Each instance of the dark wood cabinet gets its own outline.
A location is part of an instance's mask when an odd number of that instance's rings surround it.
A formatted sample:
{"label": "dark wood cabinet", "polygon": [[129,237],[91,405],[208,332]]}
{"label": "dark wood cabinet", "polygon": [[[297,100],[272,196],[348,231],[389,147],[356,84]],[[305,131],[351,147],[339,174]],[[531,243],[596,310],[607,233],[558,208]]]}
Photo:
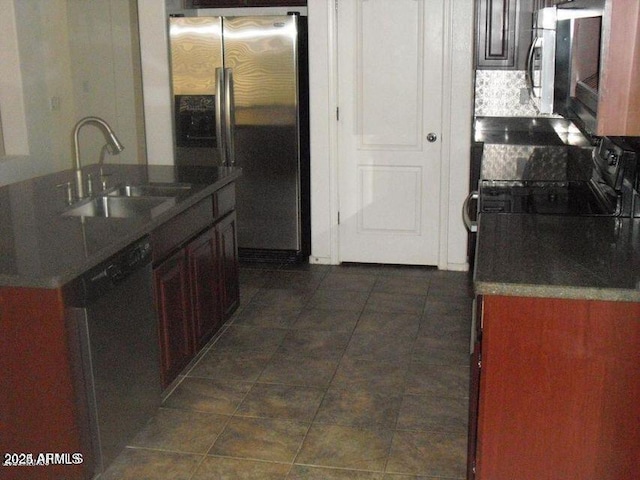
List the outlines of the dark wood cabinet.
{"label": "dark wood cabinet", "polygon": [[[81,332],[70,316],[69,308],[78,305],[78,290],[74,280],[60,286],[59,281],[74,271],[65,267],[47,277],[35,279],[25,272],[24,280],[39,285],[51,284],[51,288],[10,286],[11,280],[0,286],[0,381],[0,444],[5,454],[15,453],[7,462],[28,462],[31,454],[34,460],[51,452],[64,456],[60,462],[49,465],[0,466],[0,478],[7,480],[37,479],[42,480],[85,480],[94,476],[96,470],[85,376]],[[198,350],[212,336],[223,320],[220,282],[230,282],[225,290],[227,317],[237,305],[238,278],[235,236],[235,191],[232,181],[161,224],[145,225],[143,235],[150,234],[153,248],[154,281],[160,338],[162,376],[166,386],[191,361]],[[114,235],[111,241],[121,243],[122,219],[113,219],[114,229],[102,222],[92,234]],[[131,221],[136,232],[144,220]],[[76,454],[82,454],[81,463],[76,463]],[[193,196],[202,193],[197,188]]]}
{"label": "dark wood cabinet", "polygon": [[181,249],[154,269],[154,277],[156,289],[156,302],[159,321],[159,329],[161,360],[161,369],[163,385],[166,387],[189,362],[193,355],[194,349],[191,323],[192,319],[190,278],[189,265],[186,252]]}
{"label": "dark wood cabinet", "polygon": [[220,267],[219,272],[221,280],[221,295],[224,319],[227,319],[239,305],[239,266],[237,242],[237,233],[236,214],[233,212],[228,215],[216,225],[216,232],[218,240],[218,260]]}
{"label": "dark wood cabinet", "polygon": [[486,480],[538,480],[542,478],[565,478],[611,480],[636,478],[640,458],[640,432],[634,419],[640,418],[640,364],[637,359],[640,346],[640,303],[497,296],[490,295],[482,298],[481,338],[472,358],[472,369],[479,359],[482,367],[471,376],[479,383],[477,391],[470,394],[470,428],[477,426],[477,442],[474,433],[470,431],[473,447],[469,460],[475,459],[475,477],[471,469],[469,479]]}
{"label": "dark wood cabinet", "polygon": [[533,13],[537,10],[557,4],[567,0],[477,0],[476,5],[476,69],[505,69],[522,70],[526,69],[527,56],[532,39]]}
{"label": "dark wood cabinet", "polygon": [[187,8],[211,8],[234,7],[253,7],[286,6],[307,6],[307,0],[191,0],[187,2]]}
{"label": "dark wood cabinet", "polygon": [[160,324],[163,386],[167,387],[208,342],[239,305],[239,270],[235,205],[235,184],[229,184],[191,207],[154,231],[151,238],[154,250],[154,274],[156,278],[156,300]]}
{"label": "dark wood cabinet", "polygon": [[533,11],[533,0],[478,0],[476,6],[476,69],[510,69],[521,70],[525,69],[527,54],[532,39]]}
{"label": "dark wood cabinet", "polygon": [[225,279],[219,275],[216,234],[216,230],[212,227],[186,246],[191,287],[193,314],[192,328],[194,351],[199,351],[208,341],[218,329],[223,322],[222,309],[222,300],[220,292]]}

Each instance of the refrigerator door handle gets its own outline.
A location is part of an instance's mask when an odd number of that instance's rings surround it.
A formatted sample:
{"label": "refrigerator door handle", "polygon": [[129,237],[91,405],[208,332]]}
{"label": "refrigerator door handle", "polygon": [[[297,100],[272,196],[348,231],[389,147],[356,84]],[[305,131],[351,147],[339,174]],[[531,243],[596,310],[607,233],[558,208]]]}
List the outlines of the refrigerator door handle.
{"label": "refrigerator door handle", "polygon": [[220,155],[221,162],[222,166],[227,164],[225,139],[223,127],[224,116],[223,114],[225,103],[223,98],[225,91],[224,85],[225,81],[225,77],[223,68],[216,68],[215,72],[216,78],[215,113],[215,122],[217,145]]}
{"label": "refrigerator door handle", "polygon": [[224,126],[226,134],[225,140],[227,151],[227,166],[234,166],[236,162],[236,158],[235,145],[233,133],[235,128],[236,118],[236,107],[233,98],[233,71],[229,68],[224,68],[224,111],[225,119]]}

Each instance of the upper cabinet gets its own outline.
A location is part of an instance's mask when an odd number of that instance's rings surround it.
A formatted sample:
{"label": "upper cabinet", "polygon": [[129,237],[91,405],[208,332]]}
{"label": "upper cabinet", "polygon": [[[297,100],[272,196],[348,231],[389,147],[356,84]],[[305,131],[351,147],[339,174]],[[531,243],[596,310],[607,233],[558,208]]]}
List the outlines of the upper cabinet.
{"label": "upper cabinet", "polygon": [[533,11],[559,3],[561,0],[477,0],[476,5],[476,69],[492,69],[525,70],[528,51],[532,39]]}
{"label": "upper cabinet", "polygon": [[596,135],[623,136],[640,136],[640,4],[637,0],[617,1],[610,0],[605,8],[605,24],[601,41],[601,67],[598,92]]}
{"label": "upper cabinet", "polygon": [[532,8],[533,0],[478,0],[476,6],[476,69],[504,69],[523,70],[525,66],[528,46],[531,40]]}
{"label": "upper cabinet", "polygon": [[232,7],[255,7],[304,6],[308,5],[306,0],[187,0],[186,3],[187,8],[209,8]]}

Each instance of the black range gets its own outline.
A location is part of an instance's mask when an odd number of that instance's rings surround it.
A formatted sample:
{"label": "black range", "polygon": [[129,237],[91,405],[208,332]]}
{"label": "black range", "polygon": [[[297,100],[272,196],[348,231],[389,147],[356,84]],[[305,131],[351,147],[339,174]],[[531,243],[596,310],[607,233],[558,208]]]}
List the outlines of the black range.
{"label": "black range", "polygon": [[623,149],[605,136],[597,147],[589,148],[565,146],[561,147],[533,147],[529,150],[504,148],[498,168],[491,168],[490,151],[485,151],[482,179],[479,183],[479,213],[512,213],[570,215],[596,215],[629,217],[640,216],[640,207],[638,199],[637,159],[634,152]]}

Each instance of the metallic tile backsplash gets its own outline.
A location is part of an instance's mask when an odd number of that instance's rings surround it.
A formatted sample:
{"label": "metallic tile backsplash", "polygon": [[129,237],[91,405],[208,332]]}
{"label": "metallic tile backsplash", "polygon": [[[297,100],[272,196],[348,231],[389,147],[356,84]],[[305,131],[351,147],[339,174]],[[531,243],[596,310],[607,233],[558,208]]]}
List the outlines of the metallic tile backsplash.
{"label": "metallic tile backsplash", "polygon": [[567,181],[568,149],[563,146],[553,147],[549,146],[541,147],[522,145],[506,145],[484,144],[481,178],[495,180],[526,180],[549,181]]}
{"label": "metallic tile backsplash", "polygon": [[[544,116],[539,114],[528,96],[524,71],[490,70],[476,70],[475,95],[475,116],[527,117]],[[526,102],[521,104],[521,98]]]}

